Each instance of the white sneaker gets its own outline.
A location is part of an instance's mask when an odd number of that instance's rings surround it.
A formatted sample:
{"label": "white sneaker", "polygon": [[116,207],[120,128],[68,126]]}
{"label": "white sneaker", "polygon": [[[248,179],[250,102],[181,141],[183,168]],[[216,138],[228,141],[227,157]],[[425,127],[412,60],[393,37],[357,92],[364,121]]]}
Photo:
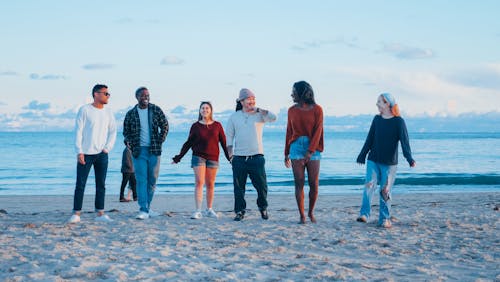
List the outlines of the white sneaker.
{"label": "white sneaker", "polygon": [[218,214],[211,208],[209,210],[208,208],[205,212],[205,216],[207,217],[214,218],[218,218]]}
{"label": "white sneaker", "polygon": [[76,214],[73,214],[68,221],[69,224],[72,224],[80,222],[80,216]]}
{"label": "white sneaker", "polygon": [[95,221],[100,222],[111,222],[113,221],[108,215],[104,214],[100,216],[97,216],[95,219]]}
{"label": "white sneaker", "polygon": [[160,213],[156,212],[151,209],[149,209],[149,217],[155,217],[160,216]]}
{"label": "white sneaker", "polygon": [[136,219],[144,220],[149,218],[151,216],[148,213],[141,211],[136,215]]}
{"label": "white sneaker", "polygon": [[201,219],[203,216],[201,211],[199,210],[197,210],[192,214],[191,219]]}

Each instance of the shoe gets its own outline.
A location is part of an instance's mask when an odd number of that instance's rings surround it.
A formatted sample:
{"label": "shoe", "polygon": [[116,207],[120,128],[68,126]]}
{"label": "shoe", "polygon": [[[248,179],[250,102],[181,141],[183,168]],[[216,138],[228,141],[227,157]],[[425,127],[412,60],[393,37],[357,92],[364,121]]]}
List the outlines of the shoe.
{"label": "shoe", "polygon": [[203,216],[201,211],[199,210],[197,210],[192,214],[191,219],[201,219]]}
{"label": "shoe", "polygon": [[156,212],[151,209],[149,209],[149,217],[155,217],[160,216],[160,213]]}
{"label": "shoe", "polygon": [[240,212],[238,212],[235,217],[234,220],[235,221],[240,221],[244,219],[244,213]]}
{"label": "shoe", "polygon": [[214,218],[218,218],[218,214],[211,208],[209,210],[208,208],[205,212],[205,216],[207,217]]}
{"label": "shoe", "polygon": [[80,216],[76,214],[73,214],[68,221],[69,224],[72,224],[80,222]]}
{"label": "shoe", "polygon": [[123,198],[122,198],[121,197],[119,201],[122,202],[128,202],[131,200]]}
{"label": "shoe", "polygon": [[361,222],[366,223],[367,221],[367,217],[364,215],[361,216],[356,219],[357,222]]}
{"label": "shoe", "polygon": [[133,198],[133,201],[138,201],[138,200],[137,196],[136,198]]}
{"label": "shoe", "polygon": [[385,228],[391,228],[392,226],[392,224],[390,220],[388,219],[384,220],[384,221],[381,226]]}
{"label": "shoe", "polygon": [[142,211],[140,211],[136,216],[135,218],[137,219],[144,220],[149,218],[151,216],[147,213]]}
{"label": "shoe", "polygon": [[100,222],[111,222],[113,221],[108,215],[104,214],[100,216],[97,216],[95,219],[95,221]]}
{"label": "shoe", "polygon": [[267,210],[262,210],[260,211],[262,219],[267,220],[268,220],[269,216]]}

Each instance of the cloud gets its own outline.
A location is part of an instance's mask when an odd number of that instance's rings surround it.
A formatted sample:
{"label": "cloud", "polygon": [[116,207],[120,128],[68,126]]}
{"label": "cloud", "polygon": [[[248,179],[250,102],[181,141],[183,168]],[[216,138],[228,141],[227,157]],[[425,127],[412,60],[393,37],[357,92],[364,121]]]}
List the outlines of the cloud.
{"label": "cloud", "polygon": [[0,106],[7,106],[7,103],[0,101]]}
{"label": "cloud", "polygon": [[44,111],[50,109],[50,103],[41,103],[36,100],[32,100],[28,105],[23,107],[23,109],[39,111]]}
{"label": "cloud", "polygon": [[433,58],[436,56],[434,51],[430,49],[426,49],[415,47],[406,46],[396,43],[390,44],[384,44],[382,48],[381,52],[389,54],[399,59],[407,60],[422,59],[428,59]]}
{"label": "cloud", "polygon": [[184,64],[185,61],[182,59],[178,57],[172,56],[167,56],[163,58],[160,63],[162,65],[180,65]]}
{"label": "cloud", "polygon": [[471,87],[489,89],[500,89],[500,65],[491,64],[486,66],[478,68],[471,69],[459,71],[455,73],[449,75],[445,75],[444,78],[451,82],[459,84],[464,86]]}
{"label": "cloud", "polygon": [[16,72],[12,71],[2,71],[4,72],[0,72],[0,76],[17,76],[20,75]]}
{"label": "cloud", "polygon": [[36,73],[32,73],[29,77],[33,80],[66,80],[67,78],[66,76],[62,75],[50,74],[40,75]]}
{"label": "cloud", "polygon": [[113,64],[99,63],[93,63],[91,64],[87,64],[82,66],[83,69],[88,70],[99,70],[110,69],[114,67],[114,65]]}
{"label": "cloud", "polygon": [[337,39],[329,40],[316,40],[304,42],[300,44],[291,46],[291,49],[297,51],[305,51],[311,49],[313,49],[325,47],[332,45],[342,45],[351,48],[358,48],[357,39],[357,38],[346,39],[343,37],[338,37]]}

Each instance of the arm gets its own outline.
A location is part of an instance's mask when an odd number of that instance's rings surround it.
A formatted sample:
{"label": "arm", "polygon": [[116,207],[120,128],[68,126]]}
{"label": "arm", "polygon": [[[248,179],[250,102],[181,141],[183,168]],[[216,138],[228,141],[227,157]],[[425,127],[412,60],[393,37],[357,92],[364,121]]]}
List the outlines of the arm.
{"label": "arm", "polygon": [[83,135],[83,129],[85,121],[85,116],[83,112],[83,106],[78,112],[75,122],[75,150],[77,154],[77,160],[80,164],[84,165],[85,164],[84,155],[82,147]]}
{"label": "arm", "polygon": [[224,154],[227,160],[230,161],[229,151],[228,150],[226,142],[226,137],[222,126],[220,124],[219,135],[219,142],[224,152]]}
{"label": "arm", "polygon": [[103,150],[104,153],[107,153],[112,150],[116,141],[117,130],[116,125],[116,121],[114,115],[111,111],[109,111],[110,113],[108,129],[108,135],[106,144]]}
{"label": "arm", "polygon": [[258,113],[260,113],[264,122],[272,122],[276,121],[277,118],[275,114],[267,110],[259,108],[257,108],[256,111]]}
{"label": "arm", "polygon": [[196,139],[196,133],[194,129],[194,125],[193,125],[190,130],[190,132],[187,140],[183,145],[179,154],[173,157],[173,163],[179,163],[183,157],[193,145]]}
{"label": "arm", "polygon": [[291,123],[291,117],[290,108],[288,111],[287,117],[288,115],[287,122],[286,136],[285,143],[285,147],[284,152],[285,158],[284,156],[285,167],[290,168],[291,166],[291,162],[289,158],[290,148],[290,141],[292,137],[293,133],[292,131],[293,131]]}
{"label": "arm", "polygon": [[228,155],[231,162],[233,155],[233,148],[235,132],[234,124],[231,117],[230,117],[227,124],[226,131],[226,135],[227,147]]}
{"label": "arm", "polygon": [[315,123],[313,126],[313,136],[312,136],[308,150],[309,152],[314,153],[319,144],[320,141],[323,134],[323,112],[321,107],[317,105],[317,110],[315,111],[316,117]]}
{"label": "arm", "polygon": [[159,120],[159,127],[160,139],[162,143],[166,140],[166,136],[167,136],[169,130],[169,126],[168,121],[165,115],[161,109],[157,105],[157,112]]}
{"label": "arm", "polygon": [[357,158],[357,163],[360,164],[364,164],[365,162],[366,156],[370,150],[372,146],[374,140],[375,126],[375,118],[377,117],[374,117],[368,134],[364,144]]}
{"label": "arm", "polygon": [[406,126],[404,120],[401,118],[400,128],[399,133],[400,131],[400,135],[399,137],[402,148],[403,154],[408,163],[409,163],[410,167],[414,167],[416,164],[415,160],[412,157],[408,134]]}

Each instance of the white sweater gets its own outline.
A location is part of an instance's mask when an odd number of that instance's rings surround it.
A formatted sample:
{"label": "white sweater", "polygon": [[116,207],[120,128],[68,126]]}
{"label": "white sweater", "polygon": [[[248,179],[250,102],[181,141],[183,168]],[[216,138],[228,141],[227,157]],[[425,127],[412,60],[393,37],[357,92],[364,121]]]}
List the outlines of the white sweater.
{"label": "white sweater", "polygon": [[104,149],[111,152],[116,140],[116,124],[114,116],[111,110],[106,107],[99,109],[90,104],[87,104],[82,106],[79,110],[76,118],[75,127],[76,138],[75,139],[75,149],[77,154],[85,154],[92,155],[101,153]]}
{"label": "white sweater", "polygon": [[262,112],[254,113],[245,113],[240,109],[231,115],[228,121],[226,130],[227,146],[233,146],[233,155],[238,156],[250,156],[258,154],[264,154],[262,138],[263,127],[265,122],[273,122],[276,120],[276,116],[272,113],[268,111],[267,115],[263,115]]}

